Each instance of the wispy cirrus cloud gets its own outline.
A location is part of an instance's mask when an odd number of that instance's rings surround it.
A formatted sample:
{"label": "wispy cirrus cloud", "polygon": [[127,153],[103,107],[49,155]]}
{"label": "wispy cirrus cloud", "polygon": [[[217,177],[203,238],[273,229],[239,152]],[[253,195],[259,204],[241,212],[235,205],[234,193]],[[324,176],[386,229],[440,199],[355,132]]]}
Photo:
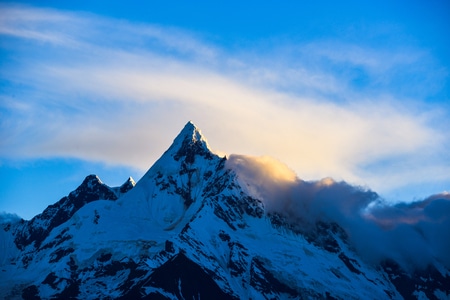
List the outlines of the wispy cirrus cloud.
{"label": "wispy cirrus cloud", "polygon": [[[263,52],[256,48],[232,50],[214,45],[191,33],[177,29],[104,18],[95,15],[25,7],[2,5],[0,31],[3,41],[0,48],[5,58],[0,76],[4,89],[0,96],[0,128],[3,136],[0,154],[3,158],[72,157],[146,169],[168,146],[175,135],[187,120],[191,119],[203,129],[213,147],[224,151],[273,156],[287,163],[302,178],[309,179],[330,176],[370,186],[382,192],[404,187],[415,181],[425,166],[441,182],[450,183],[450,176],[444,171],[449,165],[450,157],[445,150],[449,143],[448,108],[433,107],[423,102],[421,97],[435,91],[445,75],[424,50],[402,45],[376,48],[357,44],[324,40],[295,45],[284,44]],[[422,82],[437,82],[432,86],[421,86],[417,99],[404,92],[408,85],[418,85]],[[386,161],[395,160],[395,167]]]}

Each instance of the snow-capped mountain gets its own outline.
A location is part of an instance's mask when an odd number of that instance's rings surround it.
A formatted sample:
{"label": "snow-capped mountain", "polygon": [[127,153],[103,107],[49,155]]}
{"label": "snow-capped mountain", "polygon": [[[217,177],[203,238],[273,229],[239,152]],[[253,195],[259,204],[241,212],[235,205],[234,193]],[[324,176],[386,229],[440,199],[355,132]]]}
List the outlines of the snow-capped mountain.
{"label": "snow-capped mountain", "polygon": [[[417,268],[412,258],[401,260],[394,255],[366,256],[357,231],[352,231],[350,215],[354,211],[340,210],[340,214],[328,212],[336,207],[331,201],[354,202],[368,204],[377,202],[377,194],[327,179],[316,182],[306,182],[281,172],[279,168],[265,168],[267,174],[262,174],[260,167],[266,163],[242,156],[221,157],[212,152],[198,129],[190,121],[175,139],[172,145],[136,184],[130,177],[121,187],[110,188],[94,175],[89,175],[77,189],[29,221],[12,222],[0,224],[0,298],[5,299],[141,299],[428,299],[448,299],[450,295],[450,273],[448,264],[438,250],[447,248],[448,242],[429,242],[437,248],[423,266]],[[421,203],[426,208],[438,205],[448,207],[447,195]],[[440,223],[449,224],[449,217],[445,214]],[[364,238],[377,239],[379,231],[373,230],[374,235]],[[387,222],[391,220],[377,217],[376,210],[371,216]],[[396,224],[386,230],[394,234]]]}

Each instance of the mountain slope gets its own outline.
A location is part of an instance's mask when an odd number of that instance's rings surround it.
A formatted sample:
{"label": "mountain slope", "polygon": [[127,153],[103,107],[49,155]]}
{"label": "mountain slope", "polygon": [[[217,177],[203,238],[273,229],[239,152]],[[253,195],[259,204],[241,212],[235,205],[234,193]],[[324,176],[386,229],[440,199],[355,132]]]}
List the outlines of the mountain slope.
{"label": "mountain slope", "polygon": [[[331,218],[316,217],[314,206],[305,200],[303,208],[312,219],[286,213],[267,200],[285,197],[292,185],[304,195],[315,193],[315,203],[325,196],[329,198],[338,195],[337,191],[346,190],[346,198],[359,197],[372,201],[376,195],[371,192],[357,191],[345,185],[331,182],[308,183],[289,179],[289,188],[271,172],[265,180],[256,181],[256,175],[246,166],[245,172],[236,167],[236,162],[214,154],[197,128],[190,121],[175,139],[173,144],[135,185],[130,179],[120,188],[109,188],[93,175],[88,176],[79,188],[28,222],[3,224],[0,232],[2,240],[0,294],[1,298],[74,298],[95,299],[99,298],[198,299],[301,299],[305,298],[352,299],[390,299],[413,298],[446,299],[450,293],[450,273],[445,264],[434,263],[425,268],[411,272],[393,260],[370,262],[359,254],[345,224]],[[268,189],[272,181],[278,184],[276,189]],[[245,166],[241,158],[239,167]]]}

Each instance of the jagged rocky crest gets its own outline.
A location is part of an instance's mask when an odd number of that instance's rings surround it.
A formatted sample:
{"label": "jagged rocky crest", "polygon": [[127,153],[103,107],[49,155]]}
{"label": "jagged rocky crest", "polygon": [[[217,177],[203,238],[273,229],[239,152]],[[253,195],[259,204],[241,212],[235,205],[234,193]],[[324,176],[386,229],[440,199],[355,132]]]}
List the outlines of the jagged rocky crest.
{"label": "jagged rocky crest", "polygon": [[372,265],[361,259],[353,248],[344,229],[334,222],[319,221],[306,230],[282,214],[267,211],[262,201],[242,186],[236,173],[225,165],[227,159],[211,152],[206,140],[193,123],[189,122],[162,156],[136,184],[131,177],[120,187],[107,187],[96,175],[89,175],[77,189],[48,208],[31,220],[1,225],[0,236],[2,242],[0,284],[0,298],[9,299],[69,298],[102,299],[376,299],[414,299],[424,297],[431,299],[447,299],[450,294],[450,273],[445,267],[437,268],[433,266],[410,275],[394,261],[386,261],[379,265]]}
{"label": "jagged rocky crest", "polygon": [[53,229],[67,221],[72,217],[74,213],[86,204],[99,199],[110,200],[114,201],[123,194],[130,190],[135,185],[134,180],[130,177],[123,185],[118,188],[111,188],[104,184],[97,175],[89,175],[84,180],[80,186],[74,191],[54,204],[46,208],[43,213],[36,216],[29,221],[23,221],[21,226],[16,229],[15,237],[14,241],[18,249],[23,250],[28,246],[33,244],[34,248],[39,248],[41,244]]}

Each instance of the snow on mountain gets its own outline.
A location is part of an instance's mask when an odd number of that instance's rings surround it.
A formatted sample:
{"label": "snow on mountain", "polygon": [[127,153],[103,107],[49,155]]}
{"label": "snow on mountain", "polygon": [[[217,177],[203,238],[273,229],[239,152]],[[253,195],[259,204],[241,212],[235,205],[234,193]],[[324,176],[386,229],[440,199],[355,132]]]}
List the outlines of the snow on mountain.
{"label": "snow on mountain", "polygon": [[[29,221],[0,223],[1,250],[0,297],[5,299],[72,298],[95,299],[103,298],[126,299],[321,299],[447,299],[450,295],[450,272],[443,253],[437,251],[424,267],[405,268],[405,262],[388,255],[375,259],[364,255],[364,247],[371,244],[358,242],[361,237],[354,224],[370,223],[370,228],[383,227],[374,221],[393,221],[384,210],[362,211],[370,204],[380,200],[375,193],[326,179],[318,182],[302,182],[286,167],[268,158],[257,159],[244,156],[221,157],[213,153],[198,128],[189,121],[169,148],[137,183],[130,178],[120,187],[110,188],[94,175],[89,175],[77,189]],[[437,229],[425,221],[419,227],[428,238],[428,228]],[[432,249],[444,249],[449,244],[434,242]],[[448,215],[442,214],[441,222],[448,225]],[[445,208],[450,201],[444,199],[438,204]],[[372,230],[379,235],[384,229]],[[398,224],[392,224],[394,233]],[[428,202],[436,204],[434,197]]]}

